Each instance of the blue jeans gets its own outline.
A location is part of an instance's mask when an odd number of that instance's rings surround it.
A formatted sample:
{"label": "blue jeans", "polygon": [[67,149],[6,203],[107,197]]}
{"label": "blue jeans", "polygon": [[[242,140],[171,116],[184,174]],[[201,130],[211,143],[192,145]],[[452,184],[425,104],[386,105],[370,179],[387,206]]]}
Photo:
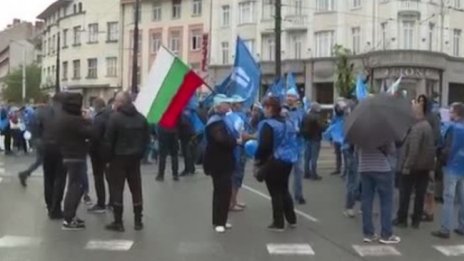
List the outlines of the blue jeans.
{"label": "blue jeans", "polygon": [[357,164],[355,155],[352,150],[344,150],[343,152],[345,161],[346,197],[346,201],[345,208],[350,209],[354,208],[356,201],[359,197],[359,176],[357,170]]}
{"label": "blue jeans", "polygon": [[298,160],[293,166],[292,171],[294,186],[293,185],[294,191],[294,196],[296,200],[304,198],[303,195],[302,183],[303,179],[304,171],[303,167],[304,163],[303,164],[304,158],[304,146],[301,146],[301,148],[298,156]]}
{"label": "blue jeans", "polygon": [[239,150],[236,153],[236,158],[237,156],[235,167],[232,178],[232,185],[234,189],[238,189],[242,187],[244,177],[245,173],[246,160],[246,156],[244,151],[244,147],[240,146],[239,146],[235,149]]}
{"label": "blue jeans", "polygon": [[304,164],[304,171],[305,177],[309,178],[313,178],[318,176],[317,171],[317,163],[319,156],[320,151],[321,143],[320,141],[306,141],[305,143]]}
{"label": "blue jeans", "polygon": [[445,172],[444,179],[444,192],[443,190],[444,203],[442,211],[442,217],[441,228],[443,232],[449,233],[453,230],[454,214],[454,208],[455,198],[457,195],[458,199],[459,212],[458,215],[458,229],[464,232],[464,176],[458,176],[451,172]]}
{"label": "blue jeans", "polygon": [[393,235],[392,223],[394,177],[393,172],[365,172],[361,173],[362,185],[362,212],[363,230],[364,236],[371,237],[375,235],[375,230],[372,216],[375,193],[378,193],[380,200],[381,237],[385,240]]}

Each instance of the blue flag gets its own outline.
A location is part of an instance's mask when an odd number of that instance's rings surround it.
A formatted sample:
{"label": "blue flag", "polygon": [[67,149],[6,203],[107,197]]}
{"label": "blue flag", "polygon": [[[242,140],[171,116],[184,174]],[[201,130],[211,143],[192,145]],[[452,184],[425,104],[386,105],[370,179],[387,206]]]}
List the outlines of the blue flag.
{"label": "blue flag", "polygon": [[233,82],[230,87],[230,91],[229,96],[238,95],[246,99],[244,103],[245,107],[251,107],[255,101],[258,91],[260,85],[261,73],[259,66],[254,59],[244,42],[238,37],[237,39],[235,57],[234,68],[231,77],[231,79]]}
{"label": "blue flag", "polygon": [[275,81],[267,90],[265,96],[268,97],[274,97],[278,98],[281,102],[283,102],[285,94],[285,90],[284,81],[281,77],[280,79]]}
{"label": "blue flag", "polygon": [[287,74],[287,81],[286,88],[288,89],[292,89],[292,88],[297,90],[298,88],[296,82],[296,80],[293,74],[293,72],[292,74],[291,72]]}
{"label": "blue flag", "polygon": [[227,96],[230,96],[231,92],[231,87],[233,83],[232,78],[231,80],[232,75],[230,74],[218,85],[215,86],[215,90],[216,94],[223,94]]}
{"label": "blue flag", "polygon": [[357,79],[356,87],[355,92],[356,97],[358,101],[361,101],[367,98],[368,96],[368,92],[366,84],[364,82],[364,77],[362,74],[358,74]]}

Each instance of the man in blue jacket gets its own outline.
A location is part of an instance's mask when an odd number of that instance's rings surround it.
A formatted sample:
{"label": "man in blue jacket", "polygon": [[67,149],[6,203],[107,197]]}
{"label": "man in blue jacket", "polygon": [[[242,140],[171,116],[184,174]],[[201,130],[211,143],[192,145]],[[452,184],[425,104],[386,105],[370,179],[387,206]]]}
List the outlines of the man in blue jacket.
{"label": "man in blue jacket", "polygon": [[451,106],[450,113],[451,118],[454,123],[446,136],[445,147],[442,152],[442,162],[444,162],[444,190],[443,194],[444,200],[444,204],[442,210],[442,218],[440,230],[431,233],[433,236],[445,239],[450,238],[451,231],[453,230],[455,197],[458,196],[458,206],[459,210],[458,217],[458,227],[454,231],[457,235],[464,236],[464,103],[455,103]]}

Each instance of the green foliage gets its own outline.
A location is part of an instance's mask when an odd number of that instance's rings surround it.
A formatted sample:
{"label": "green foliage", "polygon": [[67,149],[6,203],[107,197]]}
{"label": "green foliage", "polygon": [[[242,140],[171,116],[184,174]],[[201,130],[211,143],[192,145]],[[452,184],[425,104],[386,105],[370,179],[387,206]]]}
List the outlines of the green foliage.
{"label": "green foliage", "polygon": [[[7,87],[3,91],[3,99],[11,101],[17,103],[22,102],[22,68],[19,68],[7,75],[5,81]],[[41,77],[41,68],[36,65],[30,65],[26,67],[26,101],[29,101],[30,99],[39,100],[43,94],[40,89]]]}
{"label": "green foliage", "polygon": [[337,44],[334,48],[335,57],[337,57],[336,66],[336,79],[335,86],[340,96],[348,99],[352,98],[355,87],[355,78],[353,74],[353,69],[349,63],[348,58],[350,51],[342,46]]}

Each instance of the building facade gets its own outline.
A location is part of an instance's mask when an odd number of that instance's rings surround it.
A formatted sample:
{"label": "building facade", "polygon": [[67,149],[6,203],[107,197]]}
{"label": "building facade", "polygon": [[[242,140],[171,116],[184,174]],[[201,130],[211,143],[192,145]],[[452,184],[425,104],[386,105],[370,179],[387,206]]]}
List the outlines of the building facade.
{"label": "building facade", "polygon": [[[147,79],[148,74],[152,64],[161,45],[166,46],[194,69],[201,74],[205,71],[208,55],[205,51],[209,44],[210,16],[212,0],[141,0],[139,27],[139,43],[138,66],[140,74],[138,76],[139,87],[142,88],[144,83]],[[135,11],[135,0],[121,0],[121,23],[124,25],[122,29],[122,44],[124,47],[122,53],[122,81],[124,89],[130,89],[132,80],[133,46]]]}
{"label": "building facade", "polygon": [[[122,49],[120,47],[120,5],[118,1],[112,0],[57,0],[45,9],[38,17],[45,22],[42,34],[43,59],[42,64],[42,88],[53,94],[55,89],[57,71],[59,71],[59,85],[62,90],[81,92],[85,98],[85,103],[89,104],[90,100],[96,97],[110,98],[122,85],[121,78],[120,57]],[[58,58],[59,53],[59,63],[57,66]]]}
{"label": "building facade", "polygon": [[[334,45],[340,45],[350,50],[355,72],[363,72],[367,69],[371,75],[371,85],[377,90],[403,76],[401,87],[408,91],[411,97],[421,93],[431,94],[439,92],[441,101],[444,105],[459,99],[464,101],[464,75],[462,71],[464,64],[464,58],[462,35],[464,24],[460,23],[464,17],[464,2],[460,1],[420,0],[289,0],[283,1],[282,14],[282,71],[295,73],[300,87],[312,99],[324,103],[332,103],[337,96],[334,86],[335,76],[335,62],[333,49]],[[213,2],[212,29],[211,64],[209,71],[211,78],[218,81],[228,73],[233,62],[235,39],[237,35],[244,39],[253,54],[260,63],[263,73],[262,83],[265,87],[274,81],[275,63],[274,6],[271,0],[218,0]]]}

